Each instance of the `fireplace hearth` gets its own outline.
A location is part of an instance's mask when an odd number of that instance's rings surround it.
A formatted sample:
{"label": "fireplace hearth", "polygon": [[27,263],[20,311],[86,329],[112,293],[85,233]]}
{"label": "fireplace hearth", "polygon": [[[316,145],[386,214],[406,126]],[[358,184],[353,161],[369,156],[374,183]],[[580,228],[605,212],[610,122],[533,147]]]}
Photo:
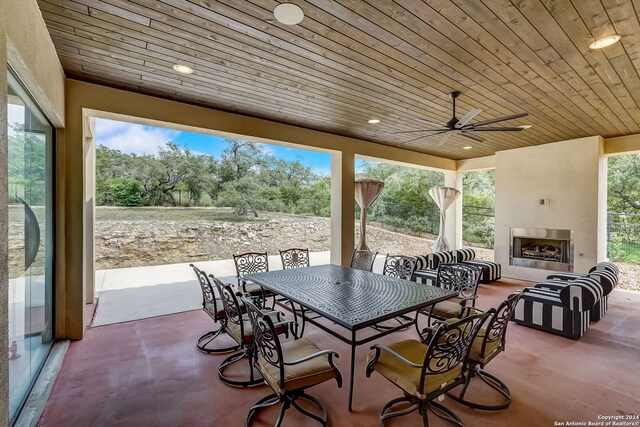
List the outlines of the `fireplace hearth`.
{"label": "fireplace hearth", "polygon": [[511,228],[510,265],[532,268],[556,271],[573,271],[573,234],[572,230],[552,229],[526,228]]}

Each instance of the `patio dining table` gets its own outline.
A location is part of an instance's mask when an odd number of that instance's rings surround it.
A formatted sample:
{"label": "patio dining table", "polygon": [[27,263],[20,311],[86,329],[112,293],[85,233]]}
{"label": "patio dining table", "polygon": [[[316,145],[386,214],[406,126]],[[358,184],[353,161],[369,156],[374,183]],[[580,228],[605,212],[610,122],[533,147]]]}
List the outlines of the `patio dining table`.
{"label": "patio dining table", "polygon": [[[304,308],[300,313],[303,322],[308,322],[350,345],[351,349],[348,409],[352,409],[356,347],[415,324],[416,318],[398,317],[456,296],[456,292],[441,289],[436,287],[365,271],[334,265],[317,266],[250,274],[246,278],[298,304]],[[398,325],[377,330],[372,334],[358,339],[358,332],[366,329],[373,331],[372,326],[397,317],[402,320]],[[335,330],[335,325],[328,325],[318,321],[319,317],[323,317],[346,329],[346,334]],[[294,308],[294,317],[299,315]],[[311,311],[317,316],[309,316]]]}

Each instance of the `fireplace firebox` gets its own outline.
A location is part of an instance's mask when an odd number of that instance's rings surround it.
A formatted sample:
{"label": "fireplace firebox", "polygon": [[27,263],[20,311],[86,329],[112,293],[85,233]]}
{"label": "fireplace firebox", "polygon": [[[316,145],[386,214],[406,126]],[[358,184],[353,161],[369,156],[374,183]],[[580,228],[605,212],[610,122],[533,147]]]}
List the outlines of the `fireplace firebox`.
{"label": "fireplace firebox", "polygon": [[526,228],[511,228],[510,233],[510,265],[556,271],[573,271],[573,234],[572,230],[554,229]]}

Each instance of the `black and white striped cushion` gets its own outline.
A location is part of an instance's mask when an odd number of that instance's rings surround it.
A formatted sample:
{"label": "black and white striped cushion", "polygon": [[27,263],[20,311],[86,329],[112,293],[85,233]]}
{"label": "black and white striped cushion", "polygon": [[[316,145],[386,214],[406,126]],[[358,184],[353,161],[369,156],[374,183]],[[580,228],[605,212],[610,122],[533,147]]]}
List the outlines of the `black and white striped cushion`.
{"label": "black and white striped cushion", "polygon": [[[614,289],[617,278],[610,270],[602,270],[600,271],[595,271],[587,276],[578,275],[577,279],[587,277],[596,280],[602,289],[602,297],[596,301],[591,310],[591,320],[596,321],[601,320],[608,308],[608,294]],[[575,283],[576,279],[570,280],[566,280],[555,278],[553,279],[548,279],[535,285],[536,288],[546,289],[558,291],[565,287]],[[557,276],[558,275],[552,275],[548,277]]]}
{"label": "black and white striped cushion", "polygon": [[613,263],[605,261],[606,262],[601,262],[597,264],[589,270],[589,274],[595,271],[607,270],[613,273],[617,276],[619,274],[619,270],[617,266]]}
{"label": "black and white striped cushion", "polygon": [[563,287],[559,292],[560,299],[567,308],[571,310],[584,311],[590,310],[603,296],[603,290],[599,283],[599,281],[594,278],[588,277],[583,277],[573,281],[567,286]]}
{"label": "black and white striped cushion", "polygon": [[439,264],[444,263],[454,263],[454,258],[453,253],[448,251],[444,251],[442,252],[437,252],[429,254],[427,258],[428,262],[428,267],[426,268],[433,270],[437,270]]}
{"label": "black and white striped cushion", "polygon": [[411,280],[418,283],[428,284],[427,285],[435,286],[437,282],[437,270],[416,270]]}
{"label": "black and white striped cushion", "polygon": [[536,288],[527,288],[525,293],[518,303],[515,310],[512,318],[516,323],[577,339],[581,337],[588,327],[590,315],[589,311],[575,312],[566,308],[560,297],[559,292]]}
{"label": "black and white striped cushion", "polygon": [[458,263],[462,263],[462,262],[474,260],[476,255],[474,250],[470,248],[462,248],[464,249],[460,249],[452,251],[454,258],[454,262]]}
{"label": "black and white striped cushion", "polygon": [[463,263],[478,267],[481,269],[480,283],[486,284],[501,278],[501,265],[497,263],[489,261],[477,260],[470,261],[466,261]]}
{"label": "black and white striped cushion", "polygon": [[416,270],[424,270],[428,268],[428,255],[419,255],[414,257],[416,260]]}

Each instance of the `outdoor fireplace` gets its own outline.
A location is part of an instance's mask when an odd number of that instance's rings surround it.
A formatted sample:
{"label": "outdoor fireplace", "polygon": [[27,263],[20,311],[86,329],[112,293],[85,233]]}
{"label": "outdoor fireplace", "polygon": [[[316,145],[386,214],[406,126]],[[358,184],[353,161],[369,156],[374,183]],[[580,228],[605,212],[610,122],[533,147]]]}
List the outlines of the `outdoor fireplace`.
{"label": "outdoor fireplace", "polygon": [[533,268],[556,271],[573,271],[573,234],[571,230],[553,229],[525,228],[510,228],[511,245],[510,249],[510,265]]}

